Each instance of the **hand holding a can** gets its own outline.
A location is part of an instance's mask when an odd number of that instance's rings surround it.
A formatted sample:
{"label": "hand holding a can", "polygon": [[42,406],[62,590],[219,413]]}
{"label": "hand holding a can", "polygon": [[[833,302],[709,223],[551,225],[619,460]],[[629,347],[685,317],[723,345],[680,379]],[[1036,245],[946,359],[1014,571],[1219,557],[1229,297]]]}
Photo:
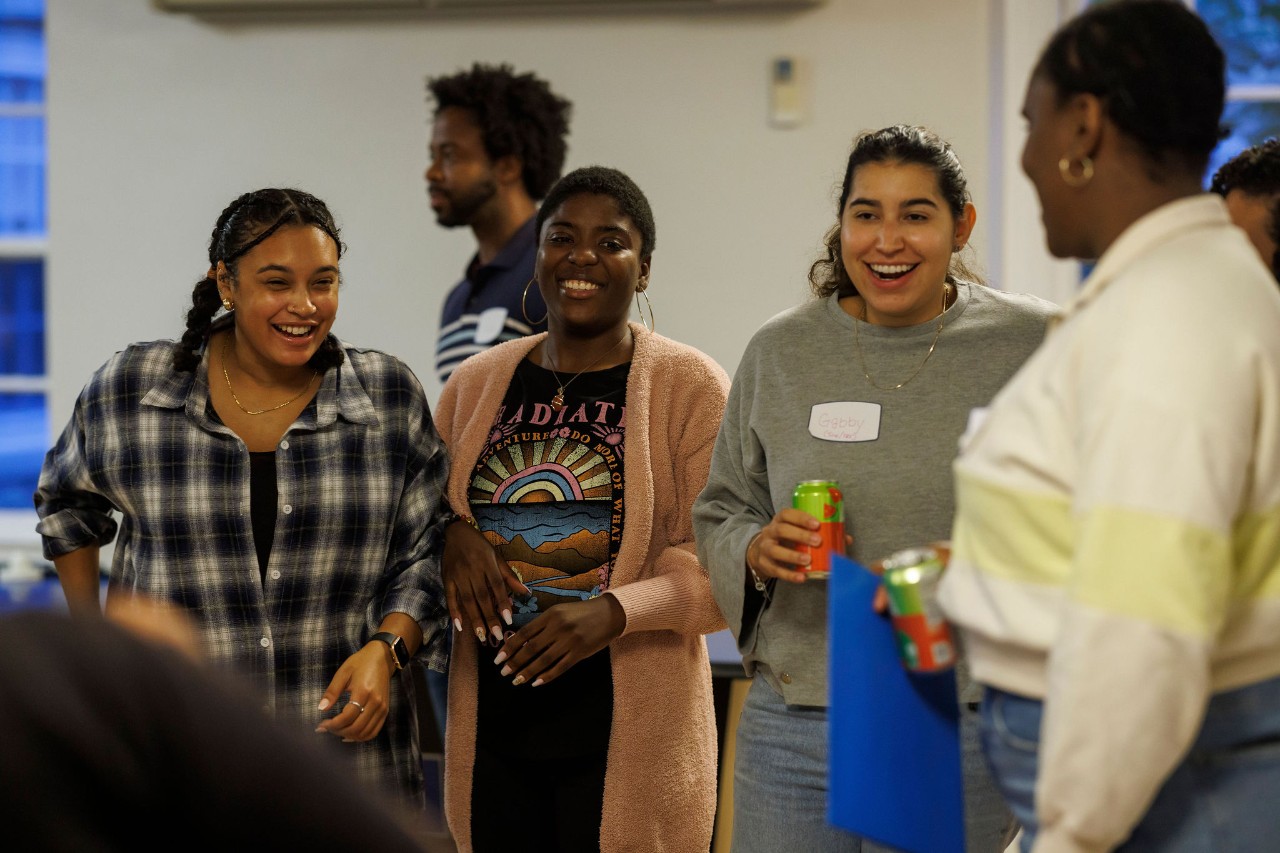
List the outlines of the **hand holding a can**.
{"label": "hand holding a can", "polygon": [[[874,612],[881,614],[888,614],[890,602],[888,592],[883,584],[879,584],[874,594],[872,605]],[[949,562],[951,550],[951,544],[949,540],[937,540],[929,543],[925,547],[932,550],[937,556],[944,568]],[[875,575],[883,577],[886,559],[871,562],[868,567]]]}
{"label": "hand holding a can", "polygon": [[872,565],[872,569],[880,573],[884,581],[877,591],[873,606],[881,613],[887,606],[903,665],[910,671],[928,673],[945,671],[955,664],[957,651],[950,629],[937,604],[937,585],[950,557],[950,542],[937,542],[929,546],[902,550]]}
{"label": "hand holding a can", "polygon": [[820,521],[812,515],[801,510],[787,508],[778,512],[769,523],[751,540],[746,553],[746,561],[751,570],[762,579],[774,578],[793,583],[803,583],[809,579],[808,568],[812,560],[811,554],[805,550],[799,550],[797,546],[820,547],[822,542]]}

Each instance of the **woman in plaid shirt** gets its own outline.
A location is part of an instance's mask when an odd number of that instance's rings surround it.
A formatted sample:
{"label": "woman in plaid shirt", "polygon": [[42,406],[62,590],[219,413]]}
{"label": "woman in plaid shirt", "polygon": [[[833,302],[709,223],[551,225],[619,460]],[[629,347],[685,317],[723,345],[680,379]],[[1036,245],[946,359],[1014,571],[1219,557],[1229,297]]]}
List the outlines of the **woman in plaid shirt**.
{"label": "woman in plaid shirt", "polygon": [[298,720],[340,743],[364,778],[382,780],[416,801],[422,789],[409,704],[397,674],[414,653],[443,669],[442,627],[445,621],[439,566],[443,526],[454,517],[441,497],[447,477],[446,455],[419,383],[404,363],[383,353],[351,347],[329,334],[338,310],[340,238],[324,202],[297,190],[266,189],[242,195],[223,212],[210,238],[208,274],[196,285],[183,339],[130,345],[99,369],[79,396],[72,419],[45,461],[35,499],[45,554],[53,560],[73,612],[97,612],[99,548],[117,536],[113,511],[122,514],[110,575],[111,597],[142,593],[187,607],[198,620],[207,656],[254,679],[268,711]]}

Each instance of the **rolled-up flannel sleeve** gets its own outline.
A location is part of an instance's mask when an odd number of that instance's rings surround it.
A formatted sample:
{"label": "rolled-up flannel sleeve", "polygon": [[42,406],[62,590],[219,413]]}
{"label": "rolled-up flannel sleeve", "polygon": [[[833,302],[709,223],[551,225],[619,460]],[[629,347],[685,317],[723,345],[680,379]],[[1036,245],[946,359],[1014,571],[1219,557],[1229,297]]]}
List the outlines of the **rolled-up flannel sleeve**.
{"label": "rolled-up flannel sleeve", "polygon": [[42,547],[45,558],[51,560],[90,545],[105,545],[113,541],[118,526],[111,515],[113,504],[95,484],[92,459],[88,447],[82,394],[70,420],[54,446],[46,453],[33,501],[39,518],[36,530],[42,536]]}

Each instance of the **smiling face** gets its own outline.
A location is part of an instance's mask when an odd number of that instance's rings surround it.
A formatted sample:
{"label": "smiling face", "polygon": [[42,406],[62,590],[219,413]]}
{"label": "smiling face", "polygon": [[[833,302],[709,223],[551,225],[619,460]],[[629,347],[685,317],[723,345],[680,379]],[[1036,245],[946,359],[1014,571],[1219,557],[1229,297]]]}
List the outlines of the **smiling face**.
{"label": "smiling face", "polygon": [[330,236],[315,226],[293,226],[280,229],[236,260],[234,279],[224,263],[219,262],[216,272],[220,295],[235,302],[235,356],[241,365],[267,375],[285,376],[303,369],[322,344],[336,319],[339,287],[338,248]]}
{"label": "smiling face", "polygon": [[470,111],[459,107],[448,107],[439,111],[434,120],[430,145],[430,164],[425,174],[431,206],[437,217],[438,224],[447,227],[470,225],[482,210],[497,197],[497,183],[493,164],[486,151],[481,130]]}
{"label": "smiling face", "polygon": [[865,320],[876,325],[907,326],[923,323],[937,316],[941,309],[946,277],[953,251],[967,242],[974,220],[972,204],[966,206],[963,217],[954,217],[940,190],[935,173],[929,167],[912,163],[866,163],[857,168],[841,220],[841,256],[846,272],[865,303]]}
{"label": "smiling face", "polygon": [[616,201],[607,195],[584,193],[569,197],[547,216],[542,229],[535,270],[539,288],[549,310],[548,324],[553,334],[566,334],[576,337],[619,336],[626,326],[634,293],[648,286],[650,258],[640,256],[642,238],[631,219],[620,211]]}

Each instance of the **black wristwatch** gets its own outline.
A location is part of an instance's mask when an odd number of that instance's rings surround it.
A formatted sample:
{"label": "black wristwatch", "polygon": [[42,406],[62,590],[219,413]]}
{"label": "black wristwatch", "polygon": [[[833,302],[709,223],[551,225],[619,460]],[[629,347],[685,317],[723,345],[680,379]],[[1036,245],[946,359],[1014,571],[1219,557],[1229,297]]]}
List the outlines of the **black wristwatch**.
{"label": "black wristwatch", "polygon": [[410,655],[402,638],[390,632],[378,632],[371,637],[371,641],[380,641],[388,645],[392,653],[392,659],[396,669],[401,670],[409,663]]}

